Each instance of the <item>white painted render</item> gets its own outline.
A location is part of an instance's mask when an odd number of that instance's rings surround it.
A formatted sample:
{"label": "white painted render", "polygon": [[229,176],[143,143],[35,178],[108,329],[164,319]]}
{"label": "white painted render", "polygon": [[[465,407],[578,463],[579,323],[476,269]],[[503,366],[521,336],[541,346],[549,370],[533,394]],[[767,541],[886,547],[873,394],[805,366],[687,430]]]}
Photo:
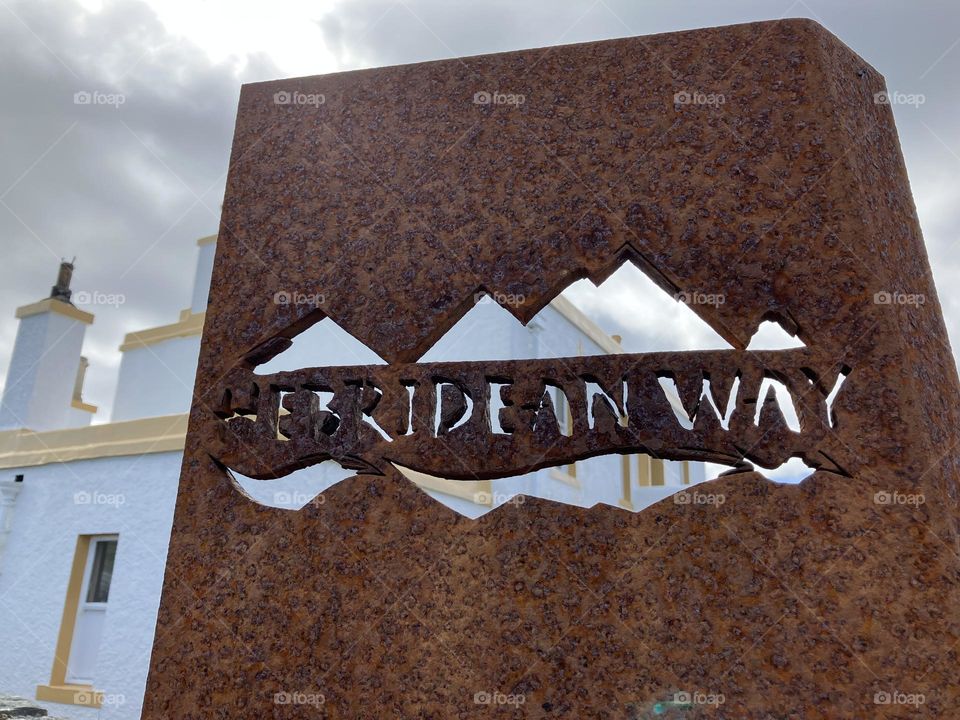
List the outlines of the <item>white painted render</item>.
{"label": "white painted render", "polygon": [[184,413],[189,411],[200,345],[200,335],[172,338],[162,342],[126,350],[121,361],[111,421],[116,422],[160,415]]}
{"label": "white painted render", "polygon": [[71,404],[86,326],[84,322],[64,314],[48,310],[20,319],[0,408],[0,429],[24,427],[39,431],[81,426],[90,423],[90,413],[74,413]]}
{"label": "white painted render", "polygon": [[190,308],[193,313],[205,312],[207,304],[212,275],[216,244],[212,242],[198,246],[198,256]]}
{"label": "white painted render", "polygon": [[4,691],[33,699],[38,685],[49,683],[77,536],[85,534],[117,534],[119,538],[104,633],[97,665],[96,689],[108,695],[101,710],[41,702],[53,715],[78,720],[139,719],[153,639],[182,455],[179,451],[137,456],[117,457],[0,471],[0,481],[12,480],[17,473],[25,475],[15,507],[0,579],[0,678]]}

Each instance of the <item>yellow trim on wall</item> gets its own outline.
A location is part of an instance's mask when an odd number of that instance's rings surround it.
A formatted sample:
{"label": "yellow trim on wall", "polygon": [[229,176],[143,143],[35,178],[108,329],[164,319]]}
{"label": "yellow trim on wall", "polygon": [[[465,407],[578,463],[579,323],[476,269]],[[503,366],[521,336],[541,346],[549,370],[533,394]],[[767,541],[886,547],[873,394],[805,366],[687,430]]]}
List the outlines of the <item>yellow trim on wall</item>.
{"label": "yellow trim on wall", "polygon": [[80,594],[92,535],[79,535],[77,541],[65,596],[64,607],[54,656],[50,685],[38,685],[36,689],[36,699],[42,701],[99,708],[102,703],[103,693],[88,685],[67,684],[66,677],[80,599]]}
{"label": "yellow trim on wall", "polygon": [[84,402],[80,400],[73,399],[71,402],[71,406],[72,408],[92,413],[96,413],[97,409],[97,406]]}
{"label": "yellow trim on wall", "polygon": [[631,459],[629,455],[623,455],[621,458],[621,492],[622,496],[618,504],[626,509],[633,510],[632,498],[631,467],[630,469]]}
{"label": "yellow trim on wall", "polygon": [[19,307],[15,313],[16,318],[20,319],[46,312],[54,312],[88,324],[94,323],[94,315],[90,313],[83,311],[70,304],[54,298],[47,298],[41,301]]}
{"label": "yellow trim on wall", "polygon": [[639,487],[647,487],[651,485],[651,472],[650,468],[651,464],[651,456],[644,454],[634,455],[637,462],[637,479]]}
{"label": "yellow trim on wall", "polygon": [[79,460],[183,450],[189,414],[154,417],[100,425],[41,432],[20,429],[0,432],[0,468],[26,467]]}
{"label": "yellow trim on wall", "polygon": [[460,481],[440,478],[407,468],[395,466],[404,476],[420,488],[448,495],[473,502],[480,505],[492,506],[493,502],[492,484],[490,480],[478,481]]}
{"label": "yellow trim on wall", "polygon": [[651,458],[650,467],[651,465],[651,485],[656,486],[663,486],[665,483],[665,473],[664,460],[656,458]]}
{"label": "yellow trim on wall", "polygon": [[621,355],[624,351],[620,344],[616,342],[593,321],[568,300],[562,296],[558,296],[548,303],[578,329],[608,353]]}
{"label": "yellow trim on wall", "polygon": [[65,684],[63,685],[39,685],[36,689],[36,699],[45,702],[75,705],[96,708],[100,708],[102,704],[104,693],[93,689],[90,685]]}
{"label": "yellow trim on wall", "polygon": [[205,312],[197,313],[189,313],[185,316],[181,311],[181,318],[177,323],[151,328],[145,330],[128,333],[118,349],[122,352],[143,347],[174,338],[201,335],[205,317]]}
{"label": "yellow trim on wall", "polygon": [[90,546],[91,535],[79,535],[77,539],[73,561],[67,587],[61,624],[56,647],[50,683],[53,687],[66,685],[67,668],[79,605],[80,594]]}
{"label": "yellow trim on wall", "polygon": [[[557,480],[577,489],[581,489],[580,483],[576,476],[576,464],[569,465],[550,468],[550,478]],[[567,471],[573,468],[574,475]]]}

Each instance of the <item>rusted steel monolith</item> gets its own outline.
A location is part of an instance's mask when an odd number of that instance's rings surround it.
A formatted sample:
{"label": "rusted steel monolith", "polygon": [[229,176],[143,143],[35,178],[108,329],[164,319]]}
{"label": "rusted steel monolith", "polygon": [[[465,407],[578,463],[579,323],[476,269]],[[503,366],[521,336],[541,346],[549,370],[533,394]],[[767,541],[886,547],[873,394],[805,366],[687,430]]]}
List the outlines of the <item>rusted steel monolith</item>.
{"label": "rusted steel monolith", "polygon": [[[957,377],[913,204],[882,76],[813,21],[786,20],[247,85],[243,88],[143,718],[285,718],[662,717],[785,718],[950,717],[958,701]],[[669,294],[723,299],[690,305],[733,349],[520,362],[419,364],[417,360],[486,292],[525,323],[575,278],[602,280],[624,262],[635,262]],[[455,479],[494,479],[609,452],[722,462],[741,469],[698,488],[723,504],[665,501],[636,514],[605,506],[584,509],[532,499],[470,521],[431,499],[399,474],[397,466]],[[386,360],[387,366],[316,368],[260,376],[255,368],[287,347],[295,334],[327,316]],[[297,512],[259,506],[237,488],[230,472],[264,480],[329,459],[358,472]],[[744,349],[760,323],[771,318],[799,336],[805,348],[754,353]],[[794,455],[818,470],[800,485],[773,484],[748,466],[774,467]],[[774,397],[758,396],[764,377],[785,383],[798,410],[800,431],[788,429]],[[723,423],[700,396],[704,378],[719,397],[729,393],[739,377],[730,423]],[[559,433],[547,387],[562,387],[573,412],[573,434]],[[673,378],[694,424],[682,427],[663,399],[659,379]],[[501,392],[500,432],[492,432],[493,391]],[[605,400],[584,393],[588,381],[604,388]]]}

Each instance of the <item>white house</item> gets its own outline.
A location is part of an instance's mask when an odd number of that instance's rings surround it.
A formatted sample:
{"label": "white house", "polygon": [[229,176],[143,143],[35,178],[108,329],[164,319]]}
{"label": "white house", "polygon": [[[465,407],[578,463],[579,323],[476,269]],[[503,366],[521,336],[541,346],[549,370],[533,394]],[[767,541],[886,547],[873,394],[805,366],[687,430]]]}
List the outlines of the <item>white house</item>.
{"label": "white house", "polygon": [[[85,329],[95,318],[70,304],[70,264],[65,264],[49,298],[18,308],[19,327],[0,409],[0,691],[35,699],[52,714],[75,718],[139,718],[149,663],[215,247],[215,237],[201,238],[192,300],[175,323],[128,334],[119,349],[123,354],[110,422],[90,424],[97,409],[81,400],[86,362],[81,354]],[[456,482],[411,472],[408,477],[437,500],[467,516],[477,517],[521,494],[584,506],[604,503],[633,512],[705,478],[702,464],[665,462],[642,455],[627,457],[613,455],[504,480]],[[561,296],[524,327],[495,302],[480,302],[430,350],[423,361],[561,357],[622,352],[618,343]],[[329,364],[362,364],[382,362],[375,354],[327,319],[295,338],[294,346],[260,369],[265,372]],[[240,486],[260,503],[297,510],[326,487],[351,475],[330,461],[269,483],[236,477]]]}

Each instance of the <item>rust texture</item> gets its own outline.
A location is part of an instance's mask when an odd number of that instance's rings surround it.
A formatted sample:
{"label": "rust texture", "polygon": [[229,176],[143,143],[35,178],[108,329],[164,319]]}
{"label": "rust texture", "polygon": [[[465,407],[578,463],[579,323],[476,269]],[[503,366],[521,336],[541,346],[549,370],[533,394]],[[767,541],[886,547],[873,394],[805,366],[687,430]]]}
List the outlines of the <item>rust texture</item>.
{"label": "rust texture", "polygon": [[[952,717],[958,702],[957,377],[888,105],[874,101],[884,79],[815,22],[786,20],[247,85],[243,88],[143,718],[279,718],[668,717],[779,718]],[[635,262],[670,294],[724,296],[724,303],[691,305],[734,349],[531,361],[420,364],[416,360],[486,292],[525,323],[569,283],[585,276],[599,283],[624,262]],[[605,506],[583,509],[530,498],[470,521],[434,501],[398,474],[396,464],[455,479],[498,478],[605,453],[641,451],[669,458],[719,461],[737,470],[689,491],[724,499],[723,504],[667,500],[636,514]],[[322,317],[330,317],[388,364],[259,374],[256,369]],[[358,472],[297,512],[262,507],[237,490],[229,470],[265,481],[329,458]],[[776,319],[804,341],[805,349],[756,353],[744,349],[761,320]],[[800,485],[776,485],[751,470],[800,456],[817,471]],[[785,382],[799,410],[800,432],[788,430],[774,398],[757,396],[764,376]],[[569,436],[557,427],[548,387],[562,387],[575,418]],[[705,378],[723,408],[735,376],[741,377],[728,424],[699,395]],[[663,398],[660,378],[673,379],[691,423],[681,424]],[[489,404],[495,386],[502,402],[496,430]]]}
{"label": "rust texture", "polygon": [[[216,414],[225,420],[205,447],[223,465],[248,477],[270,479],[329,458],[364,473],[385,474],[391,464],[453,479],[481,479],[505,477],[615,451],[625,453],[645,452],[669,459],[719,462],[737,466],[755,462],[771,469],[796,456],[813,466],[848,475],[859,466],[859,455],[835,428],[832,387],[852,369],[829,360],[819,367],[816,352],[801,349],[782,351],[619,354],[603,357],[477,362],[406,364],[310,369],[264,375],[251,382],[249,369],[239,366],[225,377],[216,396],[224,399]],[[756,396],[766,375],[783,381],[799,411],[800,432],[790,431],[771,387],[764,398]],[[676,384],[690,427],[681,425],[658,381],[668,377]],[[571,407],[572,426],[564,433],[549,388],[559,388]],[[321,408],[317,391],[334,393],[327,408]],[[495,391],[500,397],[495,425],[490,410]],[[702,397],[704,379],[710,380],[711,401]],[[587,381],[603,390],[587,393]],[[738,379],[733,409],[727,408]],[[755,423],[757,401],[764,404]]]}

